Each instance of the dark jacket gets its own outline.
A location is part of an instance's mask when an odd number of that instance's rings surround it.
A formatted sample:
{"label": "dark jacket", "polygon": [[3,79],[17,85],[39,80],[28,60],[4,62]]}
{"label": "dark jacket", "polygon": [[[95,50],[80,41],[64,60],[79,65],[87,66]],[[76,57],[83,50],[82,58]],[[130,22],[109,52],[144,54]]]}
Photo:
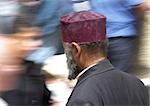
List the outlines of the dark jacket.
{"label": "dark jacket", "polygon": [[144,85],[140,80],[133,76],[126,73],[120,71],[116,69],[112,66],[108,60],[104,60],[102,61],[85,72],[85,73],[80,76],[76,85],[68,101],[67,106],[148,106],[148,91]]}

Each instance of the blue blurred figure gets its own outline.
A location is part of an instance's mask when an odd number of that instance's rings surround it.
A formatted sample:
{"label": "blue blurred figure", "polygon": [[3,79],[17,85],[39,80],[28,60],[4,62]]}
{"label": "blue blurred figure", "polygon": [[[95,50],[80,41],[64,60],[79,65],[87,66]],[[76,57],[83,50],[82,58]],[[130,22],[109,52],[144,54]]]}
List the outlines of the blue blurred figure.
{"label": "blue blurred figure", "polygon": [[132,58],[136,55],[137,35],[139,35],[140,34],[138,29],[137,27],[137,23],[139,20],[141,21],[144,15],[144,11],[146,10],[146,6],[145,5],[144,0],[110,0],[112,1],[104,0],[90,0],[92,11],[100,13],[106,16],[107,18],[107,34],[109,41],[108,53],[108,57],[112,64],[119,69],[120,69],[126,72],[130,72],[131,69],[132,71],[133,66],[132,66],[134,62],[134,58]]}

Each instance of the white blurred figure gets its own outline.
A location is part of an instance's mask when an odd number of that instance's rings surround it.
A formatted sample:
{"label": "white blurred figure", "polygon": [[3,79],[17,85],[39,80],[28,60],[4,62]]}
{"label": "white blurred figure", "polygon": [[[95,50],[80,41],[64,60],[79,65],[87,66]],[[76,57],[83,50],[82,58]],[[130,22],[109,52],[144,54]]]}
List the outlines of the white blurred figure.
{"label": "white blurred figure", "polygon": [[73,7],[74,11],[78,12],[79,11],[90,10],[91,8],[89,0],[72,0],[73,2]]}
{"label": "white blurred figure", "polygon": [[4,100],[0,98],[0,106],[8,106],[8,105]]}
{"label": "white blurred figure", "polygon": [[52,93],[52,98],[51,96],[52,100],[52,106],[65,106],[65,104],[66,104],[68,99],[70,95],[72,90],[71,90],[65,82],[61,80],[56,78],[55,80],[48,82],[47,83],[47,87]]}
{"label": "white blurred figure", "polygon": [[71,93],[72,89],[74,86],[76,82],[77,81],[69,81],[67,78],[68,74],[68,70],[66,62],[66,58],[65,54],[61,54],[63,55],[58,55],[51,57],[45,62],[45,67],[44,65],[43,70],[46,70],[47,74],[46,76],[47,76],[46,84],[48,89],[52,92],[52,106],[65,106],[65,104],[66,104],[69,97]]}

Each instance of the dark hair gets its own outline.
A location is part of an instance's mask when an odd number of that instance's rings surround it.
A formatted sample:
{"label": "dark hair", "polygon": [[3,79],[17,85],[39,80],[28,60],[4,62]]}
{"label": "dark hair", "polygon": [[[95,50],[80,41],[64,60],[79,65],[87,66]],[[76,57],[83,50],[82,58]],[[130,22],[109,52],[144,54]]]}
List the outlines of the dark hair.
{"label": "dark hair", "polygon": [[93,42],[85,44],[81,44],[80,47],[89,54],[92,55],[96,54],[97,53],[101,53],[101,55],[106,56],[107,56],[107,40],[103,40],[105,41]]}

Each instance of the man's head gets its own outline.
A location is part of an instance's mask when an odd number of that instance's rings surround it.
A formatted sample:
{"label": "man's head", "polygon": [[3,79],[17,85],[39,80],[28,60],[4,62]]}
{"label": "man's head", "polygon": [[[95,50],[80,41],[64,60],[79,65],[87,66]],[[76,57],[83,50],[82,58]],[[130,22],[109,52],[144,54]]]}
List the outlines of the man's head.
{"label": "man's head", "polygon": [[61,21],[62,37],[64,45],[65,51],[67,57],[67,61],[69,70],[69,79],[75,79],[82,70],[93,64],[106,57],[106,49],[107,45],[106,32],[106,18],[102,15],[91,12],[86,11],[82,11],[82,12],[73,13],[66,16],[61,17]]}

